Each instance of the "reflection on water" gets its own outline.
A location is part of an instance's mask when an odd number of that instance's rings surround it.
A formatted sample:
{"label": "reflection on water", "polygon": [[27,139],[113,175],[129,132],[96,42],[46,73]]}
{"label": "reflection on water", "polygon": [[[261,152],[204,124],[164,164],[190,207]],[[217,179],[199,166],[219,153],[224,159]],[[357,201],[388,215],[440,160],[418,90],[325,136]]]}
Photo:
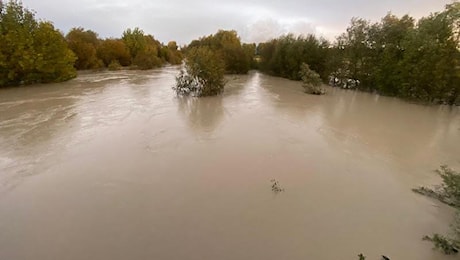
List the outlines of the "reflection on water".
{"label": "reflection on water", "polygon": [[223,103],[223,96],[198,98],[194,97],[177,97],[179,111],[181,112],[189,123],[191,129],[200,132],[213,132],[222,120],[224,114]]}
{"label": "reflection on water", "polygon": [[[397,99],[352,91],[329,88],[326,96],[305,95],[299,83],[254,72],[240,76],[229,76],[225,91],[221,96],[203,98],[177,97],[172,89],[178,68],[170,67],[151,71],[128,71],[84,73],[74,80],[65,83],[0,90],[0,255],[0,259],[296,259],[355,259],[360,251],[373,260],[384,254],[394,259],[447,259],[420,239],[424,235],[447,230],[452,213],[447,207],[412,193],[409,189],[420,184],[430,184],[439,181],[431,171],[443,163],[460,169],[460,108],[409,104]],[[279,180],[286,192],[273,195],[270,179]]]}

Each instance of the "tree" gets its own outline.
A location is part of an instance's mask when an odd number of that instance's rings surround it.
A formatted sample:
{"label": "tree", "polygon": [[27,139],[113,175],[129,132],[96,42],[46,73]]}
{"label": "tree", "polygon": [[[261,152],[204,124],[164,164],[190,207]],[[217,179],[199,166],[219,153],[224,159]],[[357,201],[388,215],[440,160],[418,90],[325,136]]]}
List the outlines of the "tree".
{"label": "tree", "polygon": [[250,63],[246,53],[236,32],[237,31],[230,31],[220,30],[214,35],[210,35],[191,42],[187,47],[188,49],[192,49],[196,47],[207,47],[213,51],[217,54],[220,55],[225,65],[225,70],[227,73],[244,74],[248,72]]}
{"label": "tree", "polygon": [[270,74],[296,80],[301,80],[299,73],[302,63],[306,63],[310,65],[313,70],[317,71],[317,72],[324,81],[330,75],[326,66],[329,52],[329,43],[323,39],[319,39],[312,35],[295,37],[294,35],[290,34],[272,40],[269,42],[259,44],[258,48],[261,60],[260,65],[260,69]]}
{"label": "tree", "polygon": [[128,29],[123,32],[122,39],[128,49],[132,59],[136,57],[139,52],[145,48],[147,44],[146,39],[144,36],[144,32],[140,29],[136,27],[132,30]]}
{"label": "tree", "polygon": [[97,54],[98,58],[102,60],[106,67],[111,64],[115,64],[117,63],[121,66],[129,66],[131,63],[131,59],[129,51],[125,44],[123,40],[119,39],[104,39],[99,45],[97,49]]}
{"label": "tree", "polygon": [[73,52],[68,48],[64,38],[60,32],[56,30],[50,22],[42,21],[38,22],[35,18],[33,13],[22,6],[20,2],[15,1],[11,1],[4,5],[0,0],[0,87],[7,86],[45,82],[64,81],[76,76],[76,72],[73,66],[75,59]]}
{"label": "tree", "polygon": [[76,54],[77,58],[75,64],[75,68],[79,70],[92,69],[99,68],[103,66],[102,60],[98,59],[96,51],[100,42],[96,33],[90,30],[85,30],[80,27],[78,28],[72,28],[66,36],[66,38],[69,48]]}
{"label": "tree", "polygon": [[369,84],[373,84],[369,88],[375,89],[381,94],[393,96],[401,96],[401,86],[403,83],[403,79],[402,74],[405,69],[402,65],[405,49],[404,42],[408,35],[411,34],[414,29],[414,19],[406,15],[401,18],[399,18],[389,13],[382,19],[380,23],[373,26],[373,33],[370,37],[373,43],[373,51],[371,64],[373,73],[369,77],[370,79]]}
{"label": "tree", "polygon": [[41,82],[45,83],[50,82],[58,82],[68,80],[76,76],[75,70],[73,67],[76,58],[73,52],[69,49],[68,49],[63,35],[58,31],[54,29],[53,25],[49,22],[40,22],[38,28],[35,33],[34,42],[35,57],[34,64],[34,71],[36,75],[31,78],[30,82]]}
{"label": "tree", "polygon": [[246,60],[247,58],[246,62],[249,66],[249,69],[256,69],[259,67],[255,58],[256,54],[257,46],[255,43],[247,44],[248,43],[243,43],[242,46],[242,48],[245,54]]}
{"label": "tree", "polygon": [[182,58],[183,60],[182,54],[179,50],[179,49],[176,42],[175,41],[171,41],[169,42],[168,42],[167,46],[164,46],[166,54],[166,61],[170,63],[170,64],[177,65],[182,63]]}
{"label": "tree", "polygon": [[363,89],[369,85],[369,76],[373,68],[369,65],[372,59],[371,51],[374,46],[374,42],[370,37],[372,29],[373,29],[369,21],[357,18],[352,18],[351,25],[347,28],[346,32],[339,37],[337,41],[338,47],[343,50],[344,60],[343,67],[341,68],[343,75],[346,79],[357,80],[364,83],[357,87]]}
{"label": "tree", "polygon": [[177,94],[185,95],[206,96],[210,96],[220,94],[224,89],[225,82],[224,80],[225,64],[220,56],[218,55],[208,47],[204,46],[189,49],[186,55],[186,59],[185,66],[176,78],[176,85],[174,88]]}
{"label": "tree", "polygon": [[400,18],[389,13],[378,23],[373,24],[363,19],[353,18],[347,32],[338,37],[334,51],[339,59],[328,64],[333,67],[333,83],[348,87],[350,82],[359,82],[357,88],[368,91],[374,91],[384,95],[397,96],[432,103],[460,104],[460,3],[455,2],[446,6],[446,10],[421,18],[416,25],[414,19],[407,15]]}
{"label": "tree", "polygon": [[304,63],[302,63],[301,68],[299,72],[302,82],[302,86],[304,87],[306,93],[311,94],[320,95],[325,94],[325,90],[321,87],[322,81],[318,73],[310,69],[308,64]]}
{"label": "tree", "polygon": [[145,35],[143,31],[138,28],[132,29],[127,29],[123,34],[122,38],[129,51],[132,60],[132,64],[136,66],[141,69],[150,69],[161,66],[164,62],[161,58],[161,53],[162,45],[150,35]]}

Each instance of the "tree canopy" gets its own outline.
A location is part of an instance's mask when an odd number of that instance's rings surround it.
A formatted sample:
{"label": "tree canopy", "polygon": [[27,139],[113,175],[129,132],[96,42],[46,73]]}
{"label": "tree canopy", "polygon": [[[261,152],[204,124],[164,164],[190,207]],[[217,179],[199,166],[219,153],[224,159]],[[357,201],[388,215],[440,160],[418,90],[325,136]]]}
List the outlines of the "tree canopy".
{"label": "tree canopy", "polygon": [[407,15],[400,18],[390,13],[379,22],[373,24],[363,19],[353,18],[346,32],[339,37],[335,49],[341,59],[334,73],[340,83],[350,79],[357,80],[361,83],[356,88],[369,91],[375,91],[384,95],[396,96],[430,102],[437,102],[451,104],[460,103],[460,58],[459,45],[460,3],[456,2],[447,6],[443,12],[434,13],[421,19],[416,23],[414,19]]}
{"label": "tree canopy", "polygon": [[210,96],[219,94],[224,90],[225,80],[224,82],[225,64],[220,55],[219,55],[208,46],[200,46],[191,48],[187,52],[184,67],[176,78],[176,85],[174,88],[178,94],[183,95],[206,96]]}
{"label": "tree canopy", "polygon": [[99,40],[97,34],[90,30],[86,30],[80,27],[78,28],[73,28],[67,33],[66,38],[69,48],[74,52],[77,57],[74,65],[76,69],[81,70],[98,68],[103,66],[103,62],[97,56],[97,49],[99,44]]}
{"label": "tree canopy", "polygon": [[37,21],[33,12],[25,8],[18,1],[11,1],[5,4],[0,0],[0,87],[43,82],[54,82],[67,80],[76,76],[76,72],[73,66],[76,58],[72,51],[69,49],[63,36],[50,22],[44,21]]}
{"label": "tree canopy", "polygon": [[243,74],[247,73],[250,67],[254,52],[251,56],[250,46],[245,47],[241,43],[236,31],[231,31],[219,30],[216,34],[203,37],[197,40],[192,41],[187,47],[188,49],[192,49],[196,47],[201,47],[205,46],[212,50],[215,54],[220,56],[223,61],[225,65],[225,69],[226,73]]}

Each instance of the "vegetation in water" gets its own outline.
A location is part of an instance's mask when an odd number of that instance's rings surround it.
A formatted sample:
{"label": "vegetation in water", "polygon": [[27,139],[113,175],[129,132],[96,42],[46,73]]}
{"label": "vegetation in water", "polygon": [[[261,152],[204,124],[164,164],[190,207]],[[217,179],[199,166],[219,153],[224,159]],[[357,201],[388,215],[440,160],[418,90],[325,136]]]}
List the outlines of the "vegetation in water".
{"label": "vegetation in water", "polygon": [[299,73],[302,81],[302,85],[305,90],[306,93],[311,94],[320,95],[325,94],[325,90],[321,86],[322,82],[320,77],[319,74],[309,68],[309,65],[305,63],[302,63]]}
{"label": "vegetation in water", "polygon": [[176,85],[174,88],[177,94],[182,95],[205,96],[210,96],[219,94],[224,90],[225,80],[224,81],[225,64],[218,54],[207,46],[199,46],[191,49],[187,51],[184,67],[176,78]]}
{"label": "vegetation in water", "polygon": [[312,35],[295,37],[291,35],[283,36],[258,45],[258,52],[260,59],[260,69],[266,73],[291,79],[300,80],[298,73],[303,62],[309,64],[310,68],[318,73],[324,82],[329,81],[331,85],[344,88],[351,88],[431,103],[460,104],[460,36],[459,32],[460,16],[460,3],[456,1],[447,5],[444,11],[431,14],[417,21],[408,15],[398,17],[389,13],[378,22],[374,23],[360,18],[353,18],[347,30],[332,43]]}
{"label": "vegetation in water", "polygon": [[284,188],[281,187],[279,183],[276,179],[272,179],[271,182],[272,183],[271,188],[274,193],[279,193],[285,191]]}
{"label": "vegetation in water", "polygon": [[457,253],[460,247],[460,173],[444,165],[435,171],[442,178],[442,184],[434,189],[423,187],[413,189],[414,192],[434,198],[457,209],[455,220],[451,225],[452,233],[450,236],[445,236],[438,234],[434,234],[431,236],[425,236],[423,240],[431,241],[434,245],[435,248],[440,250],[447,254],[453,254]]}

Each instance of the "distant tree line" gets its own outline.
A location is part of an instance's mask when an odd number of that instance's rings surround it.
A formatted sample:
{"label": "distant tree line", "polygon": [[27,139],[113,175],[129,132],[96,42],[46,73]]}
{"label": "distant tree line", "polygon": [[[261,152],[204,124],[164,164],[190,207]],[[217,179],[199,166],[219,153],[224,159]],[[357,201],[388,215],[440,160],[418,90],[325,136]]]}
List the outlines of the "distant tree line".
{"label": "distant tree line", "polygon": [[103,39],[99,39],[95,32],[81,28],[74,28],[69,31],[65,37],[69,47],[76,55],[77,59],[74,65],[76,69],[82,70],[89,69],[96,69],[106,67],[110,69],[115,69],[126,66],[131,66],[138,69],[150,69],[164,65],[165,63],[176,64],[180,64],[182,60],[182,55],[178,48],[176,42],[172,41],[165,45],[162,44],[151,35],[146,35],[140,28],[128,29],[123,32],[122,38],[118,39],[114,38]]}
{"label": "distant tree line", "polygon": [[324,82],[329,80],[331,84],[345,88],[352,88],[431,103],[460,104],[460,2],[455,2],[446,6],[445,11],[434,13],[417,21],[407,15],[400,17],[389,14],[376,23],[371,23],[363,19],[353,18],[345,33],[338,37],[336,42],[332,43],[312,35],[295,37],[291,35],[283,36],[265,43],[259,44],[257,50],[260,57],[259,69],[270,74],[296,80],[300,79],[299,71],[302,63],[306,63],[319,74]]}
{"label": "distant tree line", "polygon": [[56,82],[68,80],[76,76],[76,70],[81,70],[105,68],[116,69],[126,66],[136,69],[149,69],[161,66],[166,63],[175,64],[181,64],[183,57],[176,42],[172,41],[165,45],[156,40],[152,35],[147,35],[139,28],[125,30],[121,38],[100,39],[95,32],[81,28],[73,28],[65,36],[55,28],[51,22],[36,20],[34,12],[22,6],[22,3],[16,0],[12,0],[6,3],[0,0],[0,87],[39,83]]}

